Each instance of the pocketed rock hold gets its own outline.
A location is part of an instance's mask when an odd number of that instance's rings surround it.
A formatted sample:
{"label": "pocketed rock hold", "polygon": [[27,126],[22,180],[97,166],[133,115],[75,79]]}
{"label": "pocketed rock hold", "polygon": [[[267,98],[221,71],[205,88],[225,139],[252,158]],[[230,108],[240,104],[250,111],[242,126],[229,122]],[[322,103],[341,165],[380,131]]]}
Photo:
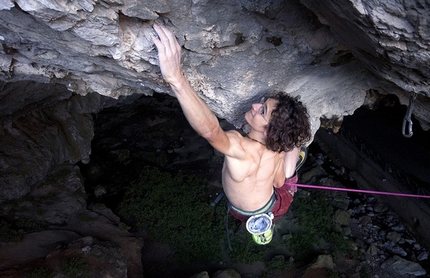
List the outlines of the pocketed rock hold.
{"label": "pocketed rock hold", "polygon": [[417,263],[409,261],[398,256],[393,256],[393,257],[389,259],[385,262],[382,265],[383,268],[390,268],[394,270],[398,273],[402,275],[409,274],[417,276],[421,276],[426,274],[426,271]]}

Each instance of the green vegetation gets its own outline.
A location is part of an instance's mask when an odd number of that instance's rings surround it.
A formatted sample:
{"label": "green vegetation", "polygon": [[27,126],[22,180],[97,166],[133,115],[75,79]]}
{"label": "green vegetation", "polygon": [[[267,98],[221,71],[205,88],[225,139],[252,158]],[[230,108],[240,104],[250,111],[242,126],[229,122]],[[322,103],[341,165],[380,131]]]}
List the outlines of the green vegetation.
{"label": "green vegetation", "polygon": [[22,233],[19,233],[11,228],[12,225],[4,220],[0,220],[0,242],[19,242],[23,240],[24,236]]}
{"label": "green vegetation", "polygon": [[40,221],[25,217],[21,217],[17,219],[16,218],[15,225],[17,227],[15,228],[24,230],[26,233],[30,233],[43,230],[47,228],[49,225],[48,223],[44,221]]}
{"label": "green vegetation", "polygon": [[156,165],[163,167],[168,163],[168,158],[165,152],[161,152],[157,153],[148,151],[149,152],[145,152],[143,151],[138,154],[139,157],[143,157],[145,160]]}
{"label": "green vegetation", "polygon": [[[61,277],[74,278],[85,278],[90,277],[89,268],[88,270],[88,265],[82,257],[78,257],[76,258],[72,258],[68,259],[61,263],[60,268]],[[25,277],[30,278],[50,278],[57,277],[58,273],[44,267],[39,267],[27,272]]]}
{"label": "green vegetation", "polygon": [[145,231],[158,242],[167,243],[174,249],[180,259],[185,262],[202,261],[211,261],[220,257],[222,242],[225,238],[225,232],[223,228],[223,222],[225,214],[224,208],[219,205],[215,208],[211,207],[205,195],[206,182],[192,175],[187,175],[181,172],[174,175],[154,167],[147,166],[141,171],[140,180],[131,184],[126,190],[124,198],[120,205],[119,213],[130,226],[132,222],[134,227]]}
{"label": "green vegetation", "polygon": [[126,224],[122,222],[121,221],[118,225],[118,228],[123,231],[128,231],[132,228],[130,227]]}
{"label": "green vegetation", "polygon": [[89,274],[88,265],[83,258],[79,257],[75,258],[72,258],[67,260],[61,264],[60,269],[62,274],[69,278],[84,278],[89,277]]}
{"label": "green vegetation", "polygon": [[[183,172],[173,174],[153,166],[145,166],[142,171],[138,180],[132,183],[126,188],[123,200],[120,204],[118,213],[126,224],[120,225],[124,230],[128,229],[127,225],[145,232],[157,242],[169,244],[182,262],[209,262],[220,259],[222,255],[222,249],[227,247],[224,222],[226,217],[225,204],[221,203],[214,208],[209,205],[210,201],[206,197],[205,190],[207,186],[205,181],[193,175],[188,175]],[[316,249],[324,249],[334,254],[348,250],[348,245],[341,232],[337,231],[333,216],[333,208],[324,195],[317,195],[313,198],[296,198],[293,206],[294,214],[299,220],[301,231],[295,234],[286,244],[286,248],[293,254],[296,259],[304,259]],[[250,264],[264,260],[264,255],[277,246],[273,243],[263,246],[255,244],[250,235],[233,217],[229,215],[229,228],[231,244],[233,248],[229,255],[232,262]],[[277,272],[271,268],[284,270],[291,265],[287,262],[271,262],[270,271]]]}
{"label": "green vegetation", "polygon": [[327,270],[328,274],[328,278],[338,278],[340,277],[338,271],[334,270]]}
{"label": "green vegetation", "polygon": [[278,255],[271,258],[266,264],[266,271],[264,275],[262,276],[265,278],[271,277],[275,277],[281,275],[283,271],[294,268],[293,267],[293,263],[288,260],[282,255]]}
{"label": "green vegetation", "polygon": [[366,267],[362,267],[359,273],[361,278],[369,278],[371,277],[369,273],[369,271]]}
{"label": "green vegetation", "polygon": [[342,253],[346,252],[348,249],[348,244],[341,232],[336,232],[336,227],[333,215],[333,208],[323,193],[317,193],[315,197],[301,198],[296,198],[292,206],[295,215],[298,219],[300,224],[301,232],[294,234],[288,243],[286,244],[290,251],[294,253],[297,258],[303,258],[310,254],[314,249],[323,246],[326,250],[327,245],[333,254]]}
{"label": "green vegetation", "polygon": [[55,275],[56,274],[52,271],[48,269],[42,267],[34,269],[27,274],[26,277],[31,278],[53,278]]}
{"label": "green vegetation", "polygon": [[[243,227],[241,228],[237,227],[237,228],[233,230],[237,230],[235,233],[230,235],[232,249],[230,256],[231,260],[236,263],[240,263],[251,264],[263,260],[264,253],[274,247],[270,244],[266,245],[257,245],[253,240],[250,233]],[[229,230],[232,230],[231,226]],[[232,220],[228,222],[233,222]],[[232,217],[229,218],[232,219]]]}
{"label": "green vegetation", "polygon": [[68,177],[72,172],[72,168],[68,167],[62,167],[62,168],[56,171],[51,173],[46,177],[46,182],[44,183],[49,184],[61,185],[64,183],[64,179]]}
{"label": "green vegetation", "polygon": [[124,164],[124,165],[128,165],[130,162],[129,157],[130,159],[130,151],[127,149],[118,149],[120,150],[111,151],[111,153],[115,154],[117,157],[118,161]]}
{"label": "green vegetation", "polygon": [[95,220],[87,213],[80,213],[77,217],[78,220],[82,222],[91,222]]}
{"label": "green vegetation", "polygon": [[7,217],[4,219],[0,219],[0,242],[19,242],[23,240],[25,234],[43,230],[49,225],[43,221],[39,221],[24,217],[22,217],[12,220],[9,219],[12,217]]}

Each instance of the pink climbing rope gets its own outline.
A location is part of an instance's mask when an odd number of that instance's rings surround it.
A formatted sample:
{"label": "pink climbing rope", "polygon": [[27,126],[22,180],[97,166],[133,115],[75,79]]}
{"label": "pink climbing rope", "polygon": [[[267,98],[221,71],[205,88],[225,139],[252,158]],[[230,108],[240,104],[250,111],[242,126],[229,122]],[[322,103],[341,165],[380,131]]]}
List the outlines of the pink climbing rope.
{"label": "pink climbing rope", "polygon": [[407,194],[403,193],[390,192],[378,191],[367,190],[355,189],[343,188],[324,186],[311,185],[303,184],[290,184],[288,185],[306,188],[310,188],[328,190],[339,191],[343,191],[361,193],[374,194],[385,195],[394,196],[405,197],[426,198],[430,198],[430,196],[426,195]]}

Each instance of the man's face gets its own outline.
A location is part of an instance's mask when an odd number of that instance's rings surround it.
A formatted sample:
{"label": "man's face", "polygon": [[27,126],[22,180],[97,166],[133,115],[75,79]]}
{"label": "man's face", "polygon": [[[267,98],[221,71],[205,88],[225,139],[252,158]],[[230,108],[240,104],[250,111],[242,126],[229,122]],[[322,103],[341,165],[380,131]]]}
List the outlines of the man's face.
{"label": "man's face", "polygon": [[271,118],[272,111],[276,108],[278,101],[272,98],[268,98],[267,100],[263,98],[262,102],[252,104],[251,109],[245,114],[245,118],[248,123],[249,124],[255,129],[259,130],[262,128],[264,129],[268,124]]}

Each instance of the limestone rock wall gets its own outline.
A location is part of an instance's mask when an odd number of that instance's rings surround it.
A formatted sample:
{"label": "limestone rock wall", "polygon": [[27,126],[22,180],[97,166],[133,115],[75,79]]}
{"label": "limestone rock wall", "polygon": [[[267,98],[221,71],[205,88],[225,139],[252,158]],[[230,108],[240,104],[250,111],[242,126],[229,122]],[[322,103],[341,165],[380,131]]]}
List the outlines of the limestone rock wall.
{"label": "limestone rock wall", "polygon": [[[0,201],[20,198],[29,192],[32,186],[44,178],[54,165],[65,163],[75,163],[79,161],[88,162],[91,151],[91,141],[94,135],[92,114],[98,111],[100,104],[100,95],[94,93],[85,97],[77,95],[70,97],[70,93],[63,86],[47,86],[46,92],[51,95],[55,92],[57,98],[45,96],[45,91],[41,90],[37,84],[25,82],[18,82],[5,84],[2,88],[3,96],[18,95],[17,105],[9,107],[21,107],[20,103],[30,103],[14,113],[8,114],[8,106],[3,109],[0,124],[0,186],[2,190]],[[19,94],[27,93],[32,92],[41,92],[34,97],[42,99],[34,103]],[[49,91],[54,87],[55,91]]]}
{"label": "limestone rock wall", "polygon": [[392,82],[407,91],[415,91],[429,97],[430,93],[429,81],[430,75],[430,68],[428,60],[430,56],[430,28],[429,24],[430,16],[429,12],[430,4],[426,1],[334,1],[302,0],[300,1],[315,13],[321,22],[328,25],[338,41],[342,43],[373,72],[379,76]]}
{"label": "limestone rock wall", "polygon": [[[271,1],[270,5],[263,1],[211,1],[205,0],[157,1],[109,0],[100,1],[2,0],[0,4],[0,32],[2,44],[0,51],[0,78],[7,82],[25,80],[62,83],[71,91],[84,95],[91,91],[114,98],[135,94],[151,94],[154,90],[158,92],[171,92],[162,81],[157,64],[156,52],[150,36],[155,35],[151,26],[154,20],[159,20],[167,25],[174,31],[183,47],[183,67],[192,84],[218,115],[239,127],[244,123],[243,112],[267,90],[283,90],[294,95],[301,95],[311,112],[313,132],[319,128],[319,117],[340,117],[350,114],[363,103],[366,90],[373,89],[398,94],[403,100],[407,100],[406,86],[397,87],[409,81],[403,77],[402,84],[381,74],[382,78],[376,78],[366,67],[374,57],[359,56],[361,63],[354,58],[357,51],[348,49],[352,42],[336,41],[340,36],[333,26],[321,24],[314,14],[298,1]],[[339,15],[351,5],[349,1],[345,1],[332,8]],[[416,53],[407,57],[420,57],[424,61],[428,55]],[[414,44],[422,50],[427,46],[426,41]],[[325,17],[319,17],[325,24],[330,18],[331,13]],[[358,14],[350,13],[348,20],[353,21]],[[427,106],[417,105],[417,110],[426,111]],[[402,59],[402,52],[398,49],[396,58]],[[418,61],[414,69],[426,64]],[[311,8],[318,5],[304,1]],[[420,27],[426,27],[425,21],[421,20]],[[378,9],[384,15],[388,12],[383,9]],[[422,85],[419,92],[427,90]],[[383,54],[377,57],[382,61]]]}
{"label": "limestone rock wall", "polygon": [[429,120],[430,74],[430,15],[429,11],[430,5],[429,1],[349,1],[301,0],[301,2],[314,12],[322,23],[329,26],[337,41],[343,43],[367,68],[380,77],[393,83],[403,89],[404,93],[397,94],[403,104],[408,105],[408,93],[415,92],[419,94],[417,103],[414,113],[424,128],[429,129]]}
{"label": "limestone rock wall", "polygon": [[[79,167],[72,164],[64,163],[53,168],[44,180],[37,184],[24,199],[3,201],[0,210],[2,230],[0,242],[0,277],[26,277],[30,276],[49,277],[54,275],[48,273],[36,275],[31,275],[32,269],[39,270],[46,269],[57,270],[53,273],[62,272],[65,276],[82,277],[143,277],[143,271],[140,257],[143,244],[143,240],[135,237],[125,229],[120,227],[125,226],[111,210],[102,205],[96,206],[87,206],[83,179]],[[73,275],[64,267],[72,260],[76,260],[80,264],[73,264]],[[22,227],[17,231],[10,226],[11,221]]]}

